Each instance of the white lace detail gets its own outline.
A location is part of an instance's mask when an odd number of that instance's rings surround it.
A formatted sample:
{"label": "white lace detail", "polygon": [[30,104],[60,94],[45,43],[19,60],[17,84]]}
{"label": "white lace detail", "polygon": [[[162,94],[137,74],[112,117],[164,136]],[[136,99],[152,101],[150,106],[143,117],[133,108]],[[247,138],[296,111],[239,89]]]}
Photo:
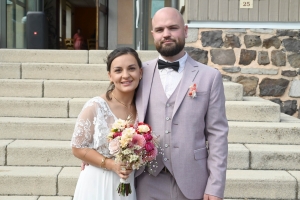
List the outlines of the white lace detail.
{"label": "white lace detail", "polygon": [[96,150],[101,154],[107,157],[113,157],[109,153],[107,136],[109,133],[112,125],[116,119],[115,115],[113,114],[108,105],[104,99],[100,97],[95,97],[86,102],[77,119],[71,142],[71,147],[82,148],[92,148]]}

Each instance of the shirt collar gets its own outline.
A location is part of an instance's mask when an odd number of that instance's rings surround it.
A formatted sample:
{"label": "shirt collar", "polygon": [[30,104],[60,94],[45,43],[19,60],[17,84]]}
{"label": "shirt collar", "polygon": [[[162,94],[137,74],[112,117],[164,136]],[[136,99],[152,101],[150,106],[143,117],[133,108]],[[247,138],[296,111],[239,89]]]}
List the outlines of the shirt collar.
{"label": "shirt collar", "polygon": [[[187,58],[187,53],[185,52],[184,56],[183,56],[179,59],[173,62],[179,61],[177,62],[179,62],[179,66],[180,66],[178,70],[178,73],[181,73],[184,69]],[[160,55],[159,54],[159,59],[163,60],[163,61],[171,63],[171,62],[166,60]]]}

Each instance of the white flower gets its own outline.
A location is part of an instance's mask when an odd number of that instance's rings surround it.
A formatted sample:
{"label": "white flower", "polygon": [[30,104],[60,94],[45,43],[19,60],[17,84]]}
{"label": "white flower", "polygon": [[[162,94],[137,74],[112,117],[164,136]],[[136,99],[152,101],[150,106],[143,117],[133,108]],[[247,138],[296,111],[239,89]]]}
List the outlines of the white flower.
{"label": "white flower", "polygon": [[134,152],[130,149],[126,149],[122,151],[122,154],[127,155],[132,154]]}
{"label": "white flower", "polygon": [[147,133],[146,132],[150,131],[149,127],[146,125],[139,125],[138,127],[138,131],[143,133]]}
{"label": "white flower", "polygon": [[113,129],[123,130],[126,126],[127,122],[126,121],[121,119],[118,119],[113,123],[112,128]]}
{"label": "white flower", "polygon": [[127,129],[123,130],[120,142],[122,148],[126,147],[131,140],[132,142],[133,134],[135,133],[135,129],[131,127],[129,128],[125,128]]}
{"label": "white flower", "polygon": [[139,160],[139,156],[137,155],[130,155],[129,163],[130,162],[131,163]]}

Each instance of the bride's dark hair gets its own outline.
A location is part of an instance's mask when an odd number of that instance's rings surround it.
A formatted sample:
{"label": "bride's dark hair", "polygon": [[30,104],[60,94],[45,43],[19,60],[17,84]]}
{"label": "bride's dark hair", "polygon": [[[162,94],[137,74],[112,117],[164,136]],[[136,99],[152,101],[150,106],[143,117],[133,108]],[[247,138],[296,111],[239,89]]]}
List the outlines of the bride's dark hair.
{"label": "bride's dark hair", "polygon": [[[106,63],[107,67],[107,71],[110,72],[111,68],[111,64],[115,58],[116,58],[123,55],[129,54],[133,56],[136,60],[140,68],[142,67],[142,63],[137,52],[133,49],[129,47],[121,47],[114,50],[107,56]],[[111,82],[107,90],[106,94],[106,98],[109,100],[111,100],[109,94],[114,90],[115,86],[113,83],[114,82]]]}

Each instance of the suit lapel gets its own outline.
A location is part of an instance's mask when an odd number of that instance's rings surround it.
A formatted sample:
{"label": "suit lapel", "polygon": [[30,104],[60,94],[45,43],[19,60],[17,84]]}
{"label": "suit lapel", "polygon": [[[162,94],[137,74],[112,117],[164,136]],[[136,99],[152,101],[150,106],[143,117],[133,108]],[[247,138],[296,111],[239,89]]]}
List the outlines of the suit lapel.
{"label": "suit lapel", "polygon": [[152,84],[154,74],[154,70],[156,66],[157,62],[157,59],[155,59],[150,61],[145,64],[145,67],[143,67],[143,77],[140,82],[139,88],[137,92],[136,99],[136,106],[138,114],[139,121],[142,122],[144,121],[149,99],[150,91]]}
{"label": "suit lapel", "polygon": [[192,85],[195,78],[198,73],[199,69],[199,68],[196,62],[189,56],[188,56],[182,78],[180,83],[178,92],[175,103],[173,113],[173,117],[178,109],[181,103],[186,96],[190,86]]}

